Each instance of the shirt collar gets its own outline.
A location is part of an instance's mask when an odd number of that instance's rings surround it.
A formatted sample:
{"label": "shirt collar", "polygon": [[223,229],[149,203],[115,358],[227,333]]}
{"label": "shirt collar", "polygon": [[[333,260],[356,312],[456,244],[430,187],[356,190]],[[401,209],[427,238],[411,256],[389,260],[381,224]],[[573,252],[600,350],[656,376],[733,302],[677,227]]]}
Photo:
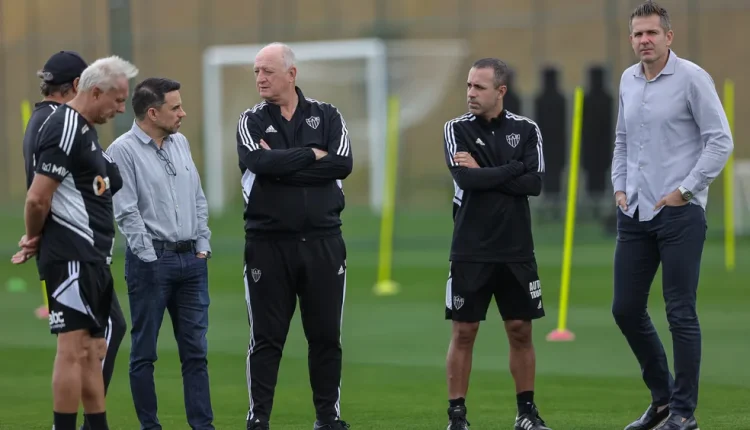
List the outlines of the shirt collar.
{"label": "shirt collar", "polygon": [[[134,119],[131,131],[143,144],[150,144],[153,140],[137,123]],[[164,138],[164,142],[171,141],[171,135]]]}
{"label": "shirt collar", "polygon": [[[673,50],[669,49],[668,52],[668,60],[665,66],[661,72],[653,79],[655,79],[662,75],[671,75],[675,73],[676,65],[678,57]],[[634,72],[634,76],[646,79],[643,69],[643,63],[639,61],[638,66]]]}

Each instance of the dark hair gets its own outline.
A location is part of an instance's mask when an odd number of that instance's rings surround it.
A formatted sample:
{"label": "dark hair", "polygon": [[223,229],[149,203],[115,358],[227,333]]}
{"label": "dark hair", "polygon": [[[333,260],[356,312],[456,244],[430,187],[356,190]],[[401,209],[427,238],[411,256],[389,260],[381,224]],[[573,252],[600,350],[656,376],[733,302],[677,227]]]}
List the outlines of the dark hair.
{"label": "dark hair", "polygon": [[165,94],[178,90],[182,87],[179,82],[166,78],[148,78],[136,85],[132,98],[132,104],[135,116],[139,120],[143,120],[150,108],[158,108],[165,103]]}
{"label": "dark hair", "polygon": [[629,22],[629,29],[632,33],[632,22],[635,17],[646,17],[656,15],[660,17],[661,25],[665,33],[671,30],[671,24],[669,15],[666,9],[665,9],[655,2],[651,1],[646,1],[637,7],[631,14]]}
{"label": "dark hair", "polygon": [[510,68],[508,67],[506,63],[499,59],[495,58],[483,58],[474,62],[472,68],[478,69],[489,68],[493,69],[494,73],[494,88],[496,89],[503,85],[507,85],[511,74]]}
{"label": "dark hair", "polygon": [[73,82],[56,85],[48,83],[44,81],[45,72],[40,69],[37,73],[38,78],[43,79],[40,83],[40,91],[43,97],[47,97],[57,93],[60,93],[61,96],[65,96],[69,92],[73,91],[74,87]]}

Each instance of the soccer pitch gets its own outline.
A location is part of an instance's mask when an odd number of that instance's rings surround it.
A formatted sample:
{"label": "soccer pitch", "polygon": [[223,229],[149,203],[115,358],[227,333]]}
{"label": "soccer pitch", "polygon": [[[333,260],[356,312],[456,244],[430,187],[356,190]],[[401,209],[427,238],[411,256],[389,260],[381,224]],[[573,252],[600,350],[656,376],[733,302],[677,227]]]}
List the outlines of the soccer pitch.
{"label": "soccer pitch", "polygon": [[[343,331],[344,369],[342,388],[342,415],[354,429],[412,430],[445,428],[447,405],[445,359],[451,326],[443,317],[451,226],[450,208],[430,213],[402,213],[396,217],[393,277],[402,287],[397,296],[379,297],[373,294],[378,258],[378,219],[358,209],[347,209],[343,215],[348,249],[348,279]],[[556,327],[562,252],[562,225],[541,225],[535,230],[536,246],[547,317],[534,324],[537,353],[536,399],[542,416],[554,430],[621,429],[644,411],[650,400],[635,359],[610,315],[614,238],[602,236],[598,227],[578,226],[574,251],[568,326],[578,337],[571,343],[548,343],[544,336]],[[747,406],[750,401],[750,367],[743,362],[750,353],[750,294],[746,293],[750,282],[750,240],[738,241],[736,271],[725,272],[718,224],[710,224],[698,297],[703,336],[703,360],[697,417],[702,429],[750,428]],[[51,376],[55,339],[49,334],[46,321],[36,319],[32,313],[42,300],[33,262],[17,268],[8,262],[23,229],[20,209],[13,209],[13,217],[0,217],[3,257],[0,267],[3,283],[16,276],[26,281],[26,292],[0,292],[0,430],[50,429],[52,421]],[[244,429],[248,401],[245,372],[248,329],[242,279],[243,241],[241,211],[233,208],[224,219],[212,218],[214,258],[209,263],[211,298],[209,333],[209,368],[216,429]],[[507,341],[494,303],[477,341],[467,405],[472,429],[511,429],[515,413],[515,395],[507,363]],[[314,418],[307,368],[307,348],[297,312],[284,351],[272,420],[273,430],[311,429]],[[156,375],[159,417],[165,429],[186,429],[180,367],[169,318],[162,325]],[[139,429],[132,404],[128,378],[129,333],[121,348],[106,405],[111,429]],[[671,358],[671,342],[664,312],[659,272],[650,301],[651,313]],[[128,299],[123,277],[122,251],[120,247],[113,268],[119,298],[128,316]]]}

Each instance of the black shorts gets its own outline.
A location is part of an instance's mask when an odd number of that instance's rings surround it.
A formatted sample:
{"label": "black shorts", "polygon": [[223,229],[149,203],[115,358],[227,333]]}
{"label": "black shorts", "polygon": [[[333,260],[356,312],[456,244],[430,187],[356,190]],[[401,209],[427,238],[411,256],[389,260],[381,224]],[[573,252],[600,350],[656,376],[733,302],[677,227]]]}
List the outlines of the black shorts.
{"label": "black shorts", "polygon": [[445,319],[462,322],[477,322],[484,321],[493,295],[503,320],[532,320],[542,318],[545,314],[542,299],[540,283],[535,260],[530,262],[497,263],[451,262],[446,291],[446,302]]}
{"label": "black shorts", "polygon": [[102,263],[93,263],[73,261],[51,263],[42,268],[49,304],[49,325],[51,333],[56,334],[80,330],[88,330],[92,337],[104,337],[110,314],[112,299],[114,292],[113,280],[109,265]]}

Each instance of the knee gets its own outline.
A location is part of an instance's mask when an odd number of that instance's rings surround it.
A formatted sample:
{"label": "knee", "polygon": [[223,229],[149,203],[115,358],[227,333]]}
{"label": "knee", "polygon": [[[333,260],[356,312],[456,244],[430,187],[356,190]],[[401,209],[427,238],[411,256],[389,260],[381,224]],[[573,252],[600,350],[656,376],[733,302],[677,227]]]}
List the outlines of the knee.
{"label": "knee", "polygon": [[479,323],[453,322],[452,343],[459,348],[469,348],[473,347],[478,331]]}
{"label": "knee", "polygon": [[508,340],[511,348],[526,348],[532,346],[532,326],[531,321],[515,320],[507,321],[505,323],[506,332],[508,336]]}
{"label": "knee", "polygon": [[698,324],[698,318],[695,304],[685,300],[669,302],[666,307],[667,320],[671,329],[685,327],[693,326]]}
{"label": "knee", "polygon": [[89,352],[82,341],[82,333],[76,332],[71,332],[67,333],[63,333],[58,336],[56,359],[57,360],[67,365],[80,365],[87,359]]}
{"label": "knee", "polygon": [[102,362],[105,358],[108,349],[106,340],[102,338],[96,339],[92,342],[92,349],[93,355],[97,358],[99,362]]}
{"label": "knee", "polygon": [[612,314],[615,321],[620,327],[630,325],[638,322],[643,319],[646,314],[645,308],[640,308],[635,306],[631,303],[621,300],[614,300],[612,307]]}

